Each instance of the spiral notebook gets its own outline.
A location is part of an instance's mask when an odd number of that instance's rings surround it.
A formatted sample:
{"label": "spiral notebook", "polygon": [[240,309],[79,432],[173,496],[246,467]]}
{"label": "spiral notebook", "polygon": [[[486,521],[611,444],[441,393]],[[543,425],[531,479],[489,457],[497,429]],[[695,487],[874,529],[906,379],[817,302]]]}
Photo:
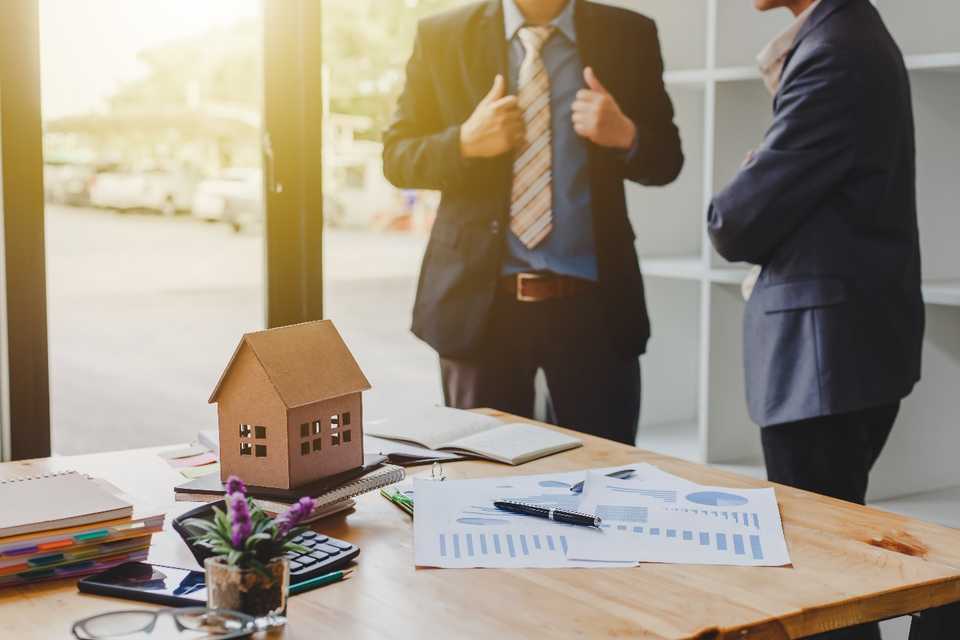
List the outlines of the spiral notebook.
{"label": "spiral notebook", "polygon": [[89,524],[132,516],[132,505],[111,492],[99,482],[74,471],[68,471],[0,481],[0,538],[10,536]]}
{"label": "spiral notebook", "polygon": [[[402,481],[405,476],[405,470],[401,467],[389,464],[383,464],[366,474],[340,486],[313,497],[316,503],[314,513],[324,512],[341,503],[361,495]],[[267,499],[254,499],[255,504],[266,511],[277,513],[286,509],[290,504]]]}

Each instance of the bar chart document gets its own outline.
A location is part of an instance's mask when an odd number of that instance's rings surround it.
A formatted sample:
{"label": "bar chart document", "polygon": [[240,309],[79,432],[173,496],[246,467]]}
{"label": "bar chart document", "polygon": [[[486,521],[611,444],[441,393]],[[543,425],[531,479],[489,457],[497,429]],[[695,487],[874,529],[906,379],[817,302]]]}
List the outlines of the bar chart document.
{"label": "bar chart document", "polygon": [[571,541],[568,558],[594,561],[633,560],[645,562],[755,566],[782,566],[791,564],[774,489],[742,489],[702,486],[663,472],[658,476],[637,480],[619,480],[590,472],[585,483],[580,510],[602,517],[602,527]]}
{"label": "bar chart document", "polygon": [[[491,568],[519,568],[524,567],[547,568],[636,566],[636,560],[572,560],[567,556],[574,542],[593,533],[588,527],[563,524],[544,519],[501,511],[492,506],[495,500],[512,499],[547,507],[578,510],[583,495],[570,490],[585,478],[586,471],[564,473],[469,480],[449,480],[441,482],[419,479],[414,480],[415,509],[414,528],[415,561],[417,566],[452,568],[486,567]],[[601,475],[620,468],[598,470]],[[644,465],[633,465],[638,469]]]}

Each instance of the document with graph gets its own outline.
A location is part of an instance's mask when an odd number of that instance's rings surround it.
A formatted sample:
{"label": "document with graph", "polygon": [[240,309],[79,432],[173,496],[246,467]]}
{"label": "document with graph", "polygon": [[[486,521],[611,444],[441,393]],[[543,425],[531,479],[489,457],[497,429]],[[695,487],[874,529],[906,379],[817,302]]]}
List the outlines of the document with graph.
{"label": "document with graph", "polygon": [[[441,482],[416,478],[414,482],[415,507],[414,530],[415,561],[417,566],[452,568],[469,568],[473,567],[506,568],[534,567],[539,568],[636,566],[636,560],[615,560],[578,561],[568,558],[569,549],[579,538],[590,535],[590,528],[559,523],[548,520],[501,511],[493,507],[494,500],[511,499],[554,508],[578,510],[581,499],[577,484],[585,480],[586,471],[563,473],[468,480],[449,480]],[[622,468],[598,469],[602,475]],[[647,465],[632,465],[637,472]]]}
{"label": "document with graph", "polygon": [[568,558],[586,561],[626,561],[755,566],[782,566],[791,564],[774,489],[744,489],[704,486],[662,472],[656,477],[621,480],[590,472],[587,476],[579,509],[588,513],[594,513],[603,520],[601,527],[571,541]]}

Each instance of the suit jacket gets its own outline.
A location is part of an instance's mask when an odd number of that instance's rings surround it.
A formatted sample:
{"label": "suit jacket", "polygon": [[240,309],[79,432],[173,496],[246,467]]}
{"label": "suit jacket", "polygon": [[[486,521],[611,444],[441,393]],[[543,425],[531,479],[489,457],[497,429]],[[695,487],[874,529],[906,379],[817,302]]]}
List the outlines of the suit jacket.
{"label": "suit jacket", "polygon": [[[459,148],[459,129],[491,87],[498,72],[507,77],[507,48],[500,0],[490,0],[461,7],[421,21],[395,116],[384,136],[384,173],[397,187],[439,190],[442,196],[422,266],[413,314],[413,332],[446,357],[466,356],[481,348],[505,254],[512,180],[512,153],[491,159],[462,159]],[[631,356],[643,353],[650,331],[632,228],[627,217],[623,179],[647,185],[663,185],[675,180],[683,164],[678,130],[673,123],[673,107],[661,81],[663,69],[655,23],[636,13],[580,0],[574,0],[579,53],[585,66],[590,66],[638,128],[638,143],[632,154],[590,145],[589,156],[593,222],[603,307],[597,310],[618,351]]]}
{"label": "suit jacket", "polygon": [[919,377],[924,324],[915,189],[915,142],[909,78],[900,52],[869,0],[822,0],[798,35],[782,72],[780,88],[774,99],[774,121],[752,161],[713,200],[707,217],[713,245],[726,259],[763,264],[763,272],[746,307],[744,340],[747,399],[752,420],[763,426],[849,412],[895,402],[908,394]]}

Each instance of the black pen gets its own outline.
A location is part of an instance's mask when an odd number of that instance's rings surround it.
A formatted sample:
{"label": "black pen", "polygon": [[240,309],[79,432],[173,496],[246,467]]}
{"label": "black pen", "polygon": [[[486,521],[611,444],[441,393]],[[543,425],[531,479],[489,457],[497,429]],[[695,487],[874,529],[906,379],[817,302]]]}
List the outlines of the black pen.
{"label": "black pen", "polygon": [[494,501],[494,506],[498,509],[514,513],[549,519],[561,523],[584,526],[600,527],[602,520],[598,517],[589,514],[546,507],[510,500]]}

